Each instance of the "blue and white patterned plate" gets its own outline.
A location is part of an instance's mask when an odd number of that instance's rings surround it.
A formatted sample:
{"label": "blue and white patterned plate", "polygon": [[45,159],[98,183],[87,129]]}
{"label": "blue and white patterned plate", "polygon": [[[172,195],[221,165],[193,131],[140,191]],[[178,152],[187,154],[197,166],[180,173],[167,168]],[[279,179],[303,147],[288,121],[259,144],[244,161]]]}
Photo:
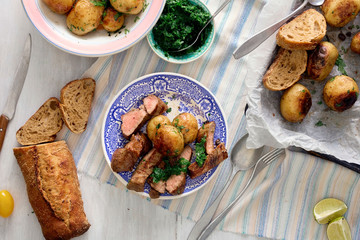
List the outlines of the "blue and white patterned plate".
{"label": "blue and white patterned plate", "polygon": [[[172,111],[164,114],[171,120],[180,113],[184,112],[188,112],[194,115],[198,121],[199,128],[205,121],[215,121],[216,125],[215,135],[215,139],[219,139],[227,145],[227,128],[226,119],[220,106],[212,93],[197,81],[186,76],[174,73],[155,73],[144,76],[134,81],[122,89],[113,100],[106,112],[103,125],[102,134],[102,141],[103,149],[107,163],[111,166],[111,161],[112,155],[117,148],[124,147],[128,141],[122,135],[121,130],[121,116],[132,109],[139,107],[142,103],[142,99],[151,94],[156,95],[164,101],[168,102],[168,106]],[[161,195],[159,199],[173,199],[189,195],[204,186],[212,177],[218,168],[213,168],[212,170],[194,179],[187,176],[186,186],[183,194],[177,196],[173,196],[167,193]],[[130,172],[126,172],[114,173],[121,182],[126,185],[130,179],[136,167]],[[144,193],[139,193],[147,197],[151,186],[146,184]],[[146,125],[140,130],[146,133]],[[194,142],[190,145],[194,150]],[[192,161],[194,161],[194,155]]]}

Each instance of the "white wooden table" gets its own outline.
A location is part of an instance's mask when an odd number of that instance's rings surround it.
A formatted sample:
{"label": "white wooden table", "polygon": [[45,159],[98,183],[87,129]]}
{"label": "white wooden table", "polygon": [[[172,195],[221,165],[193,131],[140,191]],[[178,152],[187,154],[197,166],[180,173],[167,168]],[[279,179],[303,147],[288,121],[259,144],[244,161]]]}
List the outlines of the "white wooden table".
{"label": "white wooden table", "polygon": [[[24,179],[13,155],[12,148],[16,146],[15,132],[38,108],[48,98],[54,96],[58,97],[59,91],[68,81],[79,78],[86,69],[90,67],[97,58],[87,58],[75,56],[61,51],[48,43],[37,31],[32,25],[25,14],[20,0],[3,1],[0,10],[0,19],[3,24],[0,42],[0,114],[4,107],[11,85],[27,34],[31,32],[33,43],[31,60],[26,81],[18,103],[15,115],[9,124],[5,141],[0,156],[0,190],[7,189],[13,195],[15,202],[15,208],[13,214],[8,219],[0,218],[0,239],[43,239],[40,226],[28,201]],[[85,208],[89,221],[92,225],[88,232],[78,239],[186,239],[194,223],[187,219],[156,206],[134,194],[127,193],[107,184],[101,184],[95,179],[81,175],[80,182]],[[216,230],[209,239],[254,239],[244,236],[223,232]],[[147,44],[143,40],[140,44]]]}

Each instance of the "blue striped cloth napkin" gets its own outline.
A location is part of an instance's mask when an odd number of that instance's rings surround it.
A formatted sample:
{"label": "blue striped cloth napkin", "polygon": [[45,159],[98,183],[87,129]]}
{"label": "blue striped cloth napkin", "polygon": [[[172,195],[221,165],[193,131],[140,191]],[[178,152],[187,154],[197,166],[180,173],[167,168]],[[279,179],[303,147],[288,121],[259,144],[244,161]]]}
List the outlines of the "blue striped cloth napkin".
{"label": "blue striped cloth napkin", "polygon": [[[130,49],[111,57],[99,58],[90,69],[84,73],[83,77],[91,77],[98,81],[91,115],[89,119],[87,130],[80,136],[65,130],[59,134],[59,138],[66,140],[73,153],[79,172],[91,176],[125,190],[124,186],[114,176],[106,162],[101,147],[101,129],[106,109],[110,102],[123,86],[141,76],[155,72],[177,72],[198,80],[210,89],[224,109],[229,128],[229,149],[246,130],[246,121],[243,115],[246,103],[247,91],[244,81],[249,78],[247,60],[252,55],[236,61],[231,54],[239,44],[254,33],[259,17],[266,17],[271,20],[280,11],[284,16],[290,9],[292,2],[287,0],[271,1],[267,3],[261,0],[234,0],[215,20],[216,36],[212,48],[200,59],[190,64],[178,65],[168,63],[158,58],[152,51],[144,39]],[[285,159],[280,158],[264,170],[249,187],[240,203],[229,214],[219,226],[222,230],[276,239],[324,239],[326,235],[326,228],[317,224],[312,217],[312,209],[316,202],[325,197],[336,197],[346,202],[349,208],[346,217],[351,227],[353,238],[359,239],[360,220],[358,213],[360,206],[360,183],[358,174],[333,163],[304,154],[287,151]],[[216,176],[203,188],[190,196],[176,200],[150,200],[155,204],[194,220],[198,220],[220,191],[229,174],[230,163],[228,159],[222,165]],[[243,187],[249,177],[250,171],[244,171],[221,202],[220,209],[227,205]],[[204,2],[214,11],[223,2],[216,0],[209,0]],[[267,58],[257,60],[260,67],[267,63]],[[111,66],[114,70],[110,75]]]}

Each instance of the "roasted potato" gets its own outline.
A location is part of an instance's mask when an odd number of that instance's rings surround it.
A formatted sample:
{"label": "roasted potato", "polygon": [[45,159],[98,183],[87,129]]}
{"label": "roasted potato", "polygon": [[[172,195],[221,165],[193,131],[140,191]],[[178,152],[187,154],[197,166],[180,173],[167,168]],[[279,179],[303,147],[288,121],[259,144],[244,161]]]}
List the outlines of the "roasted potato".
{"label": "roasted potato", "polygon": [[167,116],[161,115],[159,115],[153,118],[148,122],[147,129],[147,134],[150,140],[153,141],[154,141],[155,136],[158,129],[163,125],[168,124],[166,125],[171,125],[171,123]]}
{"label": "roasted potato", "polygon": [[172,157],[177,156],[183,151],[184,147],[184,139],[182,134],[179,130],[179,129],[174,126],[170,125],[163,125],[157,130],[157,134],[155,136],[153,143],[154,143],[154,147],[163,155]]}
{"label": "roasted potato", "polygon": [[352,38],[351,45],[351,50],[356,53],[359,53],[360,55],[360,32],[358,33]]}
{"label": "roasted potato", "polygon": [[44,3],[54,12],[60,14],[65,14],[71,10],[74,4],[75,0],[43,0]]}
{"label": "roasted potato", "polygon": [[342,27],[354,19],[360,10],[360,0],[325,0],[325,1],[321,8],[324,14],[326,20],[329,25],[336,27]]}
{"label": "roasted potato", "polygon": [[198,124],[196,119],[192,114],[188,113],[181,113],[173,119],[172,124],[180,130],[184,137],[184,145],[188,144],[192,142],[196,139],[198,131]]}
{"label": "roasted potato", "polygon": [[306,116],[310,109],[312,105],[311,95],[308,89],[304,86],[297,83],[285,91],[281,98],[280,104],[280,108],[283,118],[290,122],[301,122]]}
{"label": "roasted potato", "polygon": [[355,81],[351,78],[342,74],[341,76],[337,76],[329,80],[324,87],[323,96],[324,100],[328,107],[337,112],[342,112],[352,107],[357,99],[359,94],[359,90],[358,86]]}
{"label": "roasted potato", "polygon": [[89,0],[78,0],[74,7],[70,12],[67,17],[67,26],[69,30],[75,34],[80,35],[84,35],[96,29],[99,25],[101,21],[102,15],[104,10],[104,6],[96,6]]}
{"label": "roasted potato", "polygon": [[114,9],[120,12],[128,14],[138,14],[143,9],[144,1],[145,0],[110,0],[110,2]]}
{"label": "roasted potato", "polygon": [[105,30],[109,32],[114,32],[118,30],[123,26],[125,18],[125,15],[122,13],[117,12],[116,10],[111,7],[108,7],[105,11],[103,15],[103,19],[102,24]]}
{"label": "roasted potato", "polygon": [[310,56],[308,62],[307,69],[307,73],[310,78],[317,81],[321,81],[325,79],[330,73],[334,66],[339,54],[337,49],[332,43],[328,42],[321,42],[316,48]]}

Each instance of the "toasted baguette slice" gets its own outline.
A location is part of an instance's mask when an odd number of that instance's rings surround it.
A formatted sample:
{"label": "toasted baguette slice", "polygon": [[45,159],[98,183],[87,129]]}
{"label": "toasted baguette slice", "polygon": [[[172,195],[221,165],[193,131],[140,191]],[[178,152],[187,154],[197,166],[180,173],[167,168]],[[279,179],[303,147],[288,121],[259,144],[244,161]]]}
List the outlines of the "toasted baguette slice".
{"label": "toasted baguette slice", "polygon": [[307,65],[307,54],[306,50],[290,50],[280,49],[274,61],[268,70],[263,78],[263,82],[264,86],[270,90],[277,91],[287,89],[301,79],[301,75],[305,72]]}
{"label": "toasted baguette slice", "polygon": [[24,125],[18,130],[16,134],[16,138],[19,143],[23,145],[30,145],[54,141],[57,133],[62,129],[63,123],[62,117],[59,106],[59,99],[52,97],[45,102],[37,111],[34,115],[33,114]]}
{"label": "toasted baguette slice", "polygon": [[62,88],[60,98],[60,109],[62,113],[64,121],[66,125],[72,132],[77,133],[81,133],[85,131],[90,113],[96,85],[95,80],[88,78],[83,78],[85,79],[75,80],[70,82]]}
{"label": "toasted baguette slice", "polygon": [[326,33],[326,20],[322,14],[313,9],[308,9],[310,10],[305,11],[294,19],[288,23],[282,26],[278,32],[276,37],[277,43],[282,48],[290,50],[300,50],[298,49],[307,50],[311,50],[315,49],[316,45],[321,42],[324,37]]}

